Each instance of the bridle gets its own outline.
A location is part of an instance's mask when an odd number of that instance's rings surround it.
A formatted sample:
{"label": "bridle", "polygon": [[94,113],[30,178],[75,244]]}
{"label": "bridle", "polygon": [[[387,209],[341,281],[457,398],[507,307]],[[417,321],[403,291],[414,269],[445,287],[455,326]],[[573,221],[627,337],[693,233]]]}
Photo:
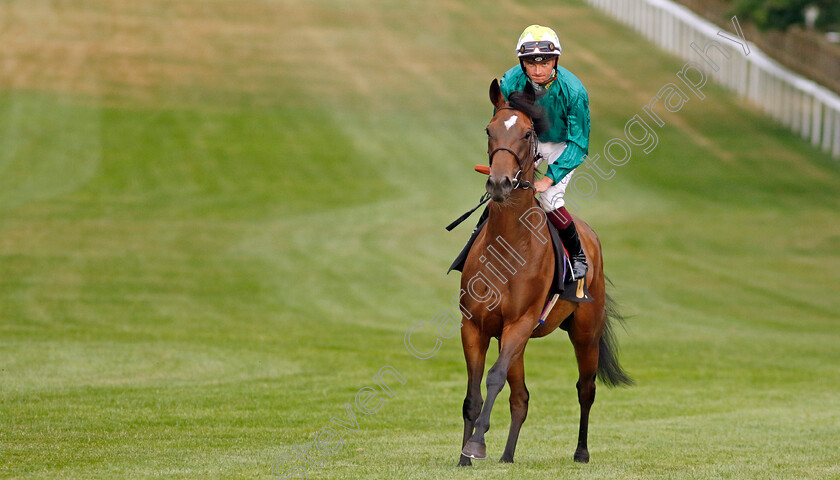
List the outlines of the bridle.
{"label": "bridle", "polygon": [[[519,178],[523,173],[522,163],[519,155],[510,148],[505,146],[500,146],[489,152],[489,165],[492,166],[492,162],[494,155],[500,151],[505,151],[511,154],[515,159],[519,168],[512,182],[514,189],[535,189],[531,182]],[[538,152],[536,134],[532,121],[532,125],[529,131],[529,155],[526,161],[530,158],[530,168],[535,168],[537,160],[542,157]],[[472,213],[490,200],[491,196],[489,192],[485,192],[477,205],[447,226],[445,230],[450,231],[469,217]],[[497,109],[496,114],[500,110],[508,109],[522,113],[521,111],[509,106],[504,106]]]}
{"label": "bridle", "polygon": [[[536,134],[533,124],[529,130],[529,154],[525,161],[532,159],[524,169],[519,155],[510,148],[505,146],[498,146],[489,153],[489,164],[492,168],[492,163],[494,155],[500,151],[505,151],[513,155],[519,168],[512,181],[513,189],[534,189],[533,184],[526,180],[518,178],[523,174],[523,170],[527,171],[530,168],[534,168],[537,156],[537,143]],[[510,106],[504,106],[497,109],[497,113],[501,110],[513,110],[521,113],[520,111]]]}

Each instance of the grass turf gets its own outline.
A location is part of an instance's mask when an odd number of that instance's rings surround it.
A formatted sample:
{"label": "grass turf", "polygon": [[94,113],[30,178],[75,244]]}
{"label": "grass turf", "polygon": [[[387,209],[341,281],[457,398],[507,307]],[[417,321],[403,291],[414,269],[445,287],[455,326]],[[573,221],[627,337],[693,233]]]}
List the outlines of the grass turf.
{"label": "grass turf", "polygon": [[[836,163],[715,86],[665,121],[658,147],[647,156],[639,152],[577,210],[600,233],[615,294],[631,319],[622,340],[622,362],[639,382],[633,389],[599,390],[590,425],[590,465],[571,462],[577,433],[576,370],[570,344],[560,333],[530,344],[525,357],[531,406],[513,465],[497,465],[507,433],[506,401],[498,402],[487,439],[490,461],[457,470],[466,377],[458,338],[445,340],[436,356],[423,362],[406,353],[404,330],[449,305],[459,279],[442,275],[469,230],[446,234],[441,227],[473,203],[484,187],[470,165],[483,161],[488,82],[511,66],[510,40],[532,21],[537,3],[506,2],[494,8],[459,2],[401,3],[244,1],[130,2],[91,0],[72,7],[58,2],[6,2],[0,11],[0,40],[3,50],[0,108],[0,467],[4,478],[269,477],[274,462],[307,442],[334,417],[346,419],[345,404],[385,365],[393,365],[407,380],[375,415],[356,414],[358,432],[340,430],[343,444],[310,478],[836,478],[840,473],[836,444],[840,421],[838,322],[840,267],[840,174]],[[540,8],[541,20],[561,32],[565,64],[585,82],[591,95],[594,150],[615,135],[683,65],[579,2]]]}

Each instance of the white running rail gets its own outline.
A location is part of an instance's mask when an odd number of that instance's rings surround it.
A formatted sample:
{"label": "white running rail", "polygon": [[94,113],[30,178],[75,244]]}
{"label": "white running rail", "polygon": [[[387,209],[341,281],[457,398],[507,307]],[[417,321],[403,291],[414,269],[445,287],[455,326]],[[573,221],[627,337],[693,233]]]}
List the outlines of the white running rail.
{"label": "white running rail", "polygon": [[[750,43],[748,56],[742,51],[732,51],[725,68],[721,67],[717,72],[708,67],[707,73],[720,84],[752,102],[768,114],[822,150],[830,153],[834,159],[840,158],[840,96],[829,90],[785,68]],[[732,46],[716,33],[722,30],[684,7],[667,0],[586,0],[588,3],[634,29],[661,48],[686,60],[703,62],[691,47],[693,41],[701,49],[711,40]]]}

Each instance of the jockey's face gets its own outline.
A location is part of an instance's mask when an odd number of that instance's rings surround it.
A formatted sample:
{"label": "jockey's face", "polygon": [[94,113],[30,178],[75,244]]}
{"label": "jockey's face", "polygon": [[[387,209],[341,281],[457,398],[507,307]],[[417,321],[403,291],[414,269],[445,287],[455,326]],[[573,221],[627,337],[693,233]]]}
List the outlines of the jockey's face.
{"label": "jockey's face", "polygon": [[555,57],[541,62],[537,62],[526,59],[523,62],[527,75],[530,79],[538,84],[543,84],[550,80],[551,76],[556,64],[557,58]]}

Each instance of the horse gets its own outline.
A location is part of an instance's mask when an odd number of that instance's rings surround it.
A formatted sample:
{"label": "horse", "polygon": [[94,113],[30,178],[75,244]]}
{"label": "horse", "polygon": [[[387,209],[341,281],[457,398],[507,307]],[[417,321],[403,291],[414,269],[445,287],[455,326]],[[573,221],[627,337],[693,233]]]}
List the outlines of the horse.
{"label": "horse", "polygon": [[[541,110],[535,103],[535,92],[529,85],[521,92],[511,93],[509,103],[503,98],[498,81],[494,80],[490,87],[490,99],[496,111],[487,128],[490,170],[485,189],[492,199],[488,206],[489,216],[468,254],[462,273],[459,300],[462,316],[461,338],[468,374],[467,391],[463,405],[464,432],[459,466],[470,466],[472,459],[486,459],[485,433],[489,430],[491,409],[506,380],[510,387],[511,424],[505,449],[499,462],[512,463],[520,430],[527,416],[529,393],[525,383],[523,355],[528,339],[547,336],[559,327],[567,332],[575,352],[579,375],[576,385],[580,407],[580,425],[577,447],[572,459],[583,464],[590,460],[587,442],[589,413],[595,398],[596,376],[607,386],[630,385],[632,380],[618,363],[616,342],[611,326],[616,320],[623,321],[606,291],[600,242],[595,232],[582,220],[573,216],[589,265],[586,281],[592,301],[585,304],[563,300],[557,302],[543,324],[539,324],[539,316],[548,299],[555,266],[554,253],[546,222],[535,224],[521,220],[539,209],[532,187],[536,168],[537,134],[535,127],[542,121]],[[499,275],[504,270],[488,261],[492,252],[498,253],[504,248],[495,248],[502,239],[518,262],[510,261],[516,273],[507,278]],[[481,386],[487,349],[492,337],[499,341],[499,356],[486,375],[486,402],[482,400]]]}

